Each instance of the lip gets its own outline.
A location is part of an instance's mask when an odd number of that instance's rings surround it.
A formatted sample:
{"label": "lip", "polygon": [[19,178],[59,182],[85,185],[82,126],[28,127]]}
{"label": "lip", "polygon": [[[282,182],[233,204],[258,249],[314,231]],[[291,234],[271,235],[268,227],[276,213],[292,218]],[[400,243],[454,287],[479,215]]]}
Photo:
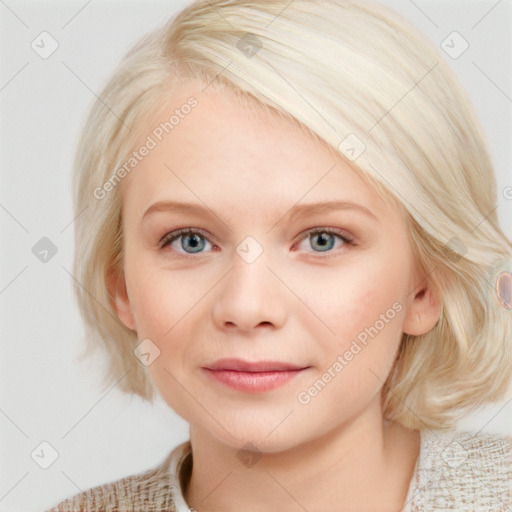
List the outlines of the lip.
{"label": "lip", "polygon": [[221,359],[203,369],[211,378],[233,389],[247,393],[256,393],[268,391],[284,385],[309,367],[303,367],[284,362],[274,361],[263,361],[251,362],[238,359]]}
{"label": "lip", "polygon": [[206,368],[212,370],[231,370],[243,372],[263,372],[286,371],[300,370],[305,368],[305,367],[285,362],[265,360],[261,361],[252,362],[234,358],[223,358],[207,366]]}

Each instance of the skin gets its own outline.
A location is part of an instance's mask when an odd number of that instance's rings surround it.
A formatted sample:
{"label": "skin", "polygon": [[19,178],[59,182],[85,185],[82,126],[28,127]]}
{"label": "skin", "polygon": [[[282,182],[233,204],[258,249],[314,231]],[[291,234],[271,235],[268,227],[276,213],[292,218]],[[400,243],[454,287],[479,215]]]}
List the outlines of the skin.
{"label": "skin", "polygon": [[[439,317],[439,302],[416,267],[407,236],[407,226],[397,207],[380,199],[339,154],[323,143],[317,143],[296,125],[244,107],[228,93],[205,89],[192,81],[181,85],[153,118],[139,142],[193,94],[199,105],[143,159],[122,185],[124,251],[123,273],[111,277],[110,285],[118,318],[142,340],[148,338],[160,349],[160,355],[148,368],[153,382],[170,407],[190,424],[194,470],[183,497],[198,511],[370,511],[397,511],[403,506],[419,450],[419,433],[383,419],[381,403],[382,386],[392,367],[403,332],[418,335],[431,330]],[[223,357],[236,357],[250,361],[277,360],[309,367],[285,385],[270,391],[250,394],[234,390],[211,379],[201,368]],[[298,394],[309,388],[349,348],[352,340],[398,302],[403,308],[308,404],[299,403]],[[371,210],[373,217],[351,208],[290,217],[293,206],[334,200],[351,201]],[[190,237],[178,238],[162,249],[158,242],[164,235],[183,227],[203,229],[207,236],[199,239],[201,252],[188,254]],[[149,206],[164,199],[207,205],[207,213],[180,213],[170,210],[144,215]],[[319,237],[306,232],[312,228],[338,228],[353,239],[353,245],[327,234],[328,250],[319,249]],[[254,238],[264,251],[253,263],[247,263],[235,250],[248,235]],[[257,447],[258,463],[248,468],[236,455],[248,442]]]}

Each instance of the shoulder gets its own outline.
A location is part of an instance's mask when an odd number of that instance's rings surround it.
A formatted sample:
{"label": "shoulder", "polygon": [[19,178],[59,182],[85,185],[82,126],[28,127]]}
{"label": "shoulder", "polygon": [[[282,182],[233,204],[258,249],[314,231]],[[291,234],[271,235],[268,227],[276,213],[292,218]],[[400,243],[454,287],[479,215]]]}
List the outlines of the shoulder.
{"label": "shoulder", "polygon": [[155,468],[140,473],[128,476],[115,481],[100,485],[79,493],[61,502],[46,512],[116,512],[120,511],[127,512],[175,512],[173,493],[172,477],[169,467],[169,463],[174,450]]}
{"label": "shoulder", "polygon": [[416,469],[412,502],[415,506],[412,510],[435,510],[442,508],[449,510],[497,510],[505,510],[512,505],[512,438],[499,434],[463,431],[424,430],[421,434],[420,453]]}

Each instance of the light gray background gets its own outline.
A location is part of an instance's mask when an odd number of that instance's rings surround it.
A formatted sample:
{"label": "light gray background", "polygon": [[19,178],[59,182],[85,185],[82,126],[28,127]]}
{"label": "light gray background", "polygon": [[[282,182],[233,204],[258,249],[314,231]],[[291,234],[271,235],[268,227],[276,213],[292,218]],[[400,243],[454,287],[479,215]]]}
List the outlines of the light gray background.
{"label": "light gray background", "polygon": [[[73,361],[81,349],[81,324],[71,291],[73,232],[70,189],[71,161],[79,125],[85,110],[130,45],[188,3],[184,0],[135,2],[93,1],[27,2],[0,0],[0,34],[1,62],[0,87],[1,129],[0,138],[1,160],[0,218],[2,257],[0,272],[1,333],[0,430],[0,511],[42,511],[66,497],[87,488],[151,468],[161,461],[176,444],[188,439],[188,426],[161,401],[154,407],[120,393],[115,387],[103,394],[99,390],[100,360],[88,365]],[[510,1],[395,0],[383,2],[399,11],[438,45],[455,30],[471,45],[457,60],[440,50],[459,75],[473,99],[489,138],[496,165],[498,185],[498,213],[507,235],[512,238],[512,200],[504,198],[503,191],[512,185],[511,160],[512,123],[511,30],[512,7]],[[512,405],[507,400],[469,416],[460,427],[512,434]],[[57,51],[44,60],[31,48],[31,42],[46,30],[60,43]],[[60,456],[45,471],[30,456],[43,440],[51,444]],[[58,253],[45,264],[38,260],[30,250],[45,235],[58,247]]]}

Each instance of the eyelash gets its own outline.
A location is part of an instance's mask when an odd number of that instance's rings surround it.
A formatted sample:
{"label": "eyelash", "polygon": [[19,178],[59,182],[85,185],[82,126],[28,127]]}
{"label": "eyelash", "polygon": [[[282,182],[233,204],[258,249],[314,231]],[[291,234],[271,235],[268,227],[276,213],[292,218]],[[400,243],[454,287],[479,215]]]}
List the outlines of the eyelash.
{"label": "eyelash", "polygon": [[[158,245],[162,250],[179,238],[184,235],[198,234],[210,242],[209,236],[206,232],[199,228],[183,228],[168,233],[161,238]],[[354,246],[356,245],[353,238],[348,236],[346,232],[335,228],[321,227],[319,228],[313,228],[305,231],[299,241],[302,241],[312,234],[316,234],[325,233],[334,235],[343,241],[343,246]],[[328,258],[338,256],[335,252],[333,255],[334,250],[327,250],[323,256],[321,251],[312,251],[322,258]],[[187,258],[193,258],[196,256],[192,253],[180,252],[180,256]],[[200,252],[196,254],[203,254]]]}

